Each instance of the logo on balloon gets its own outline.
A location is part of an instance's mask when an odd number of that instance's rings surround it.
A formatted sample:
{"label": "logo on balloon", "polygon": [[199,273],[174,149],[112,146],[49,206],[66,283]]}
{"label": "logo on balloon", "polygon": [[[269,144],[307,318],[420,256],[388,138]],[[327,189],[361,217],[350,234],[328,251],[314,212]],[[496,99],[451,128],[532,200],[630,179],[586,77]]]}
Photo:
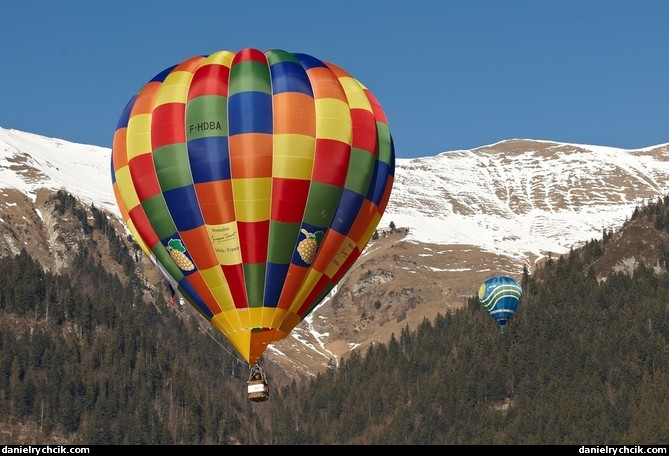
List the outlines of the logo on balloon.
{"label": "logo on balloon", "polygon": [[185,271],[192,271],[195,267],[194,265],[186,255],[186,249],[180,239],[171,239],[168,243],[167,249],[170,255],[175,262],[179,268]]}
{"label": "logo on balloon", "polygon": [[301,233],[306,237],[298,243],[297,251],[304,262],[309,265],[313,262],[317,251],[324,234],[321,230],[315,233],[311,233],[304,229],[300,229]]}

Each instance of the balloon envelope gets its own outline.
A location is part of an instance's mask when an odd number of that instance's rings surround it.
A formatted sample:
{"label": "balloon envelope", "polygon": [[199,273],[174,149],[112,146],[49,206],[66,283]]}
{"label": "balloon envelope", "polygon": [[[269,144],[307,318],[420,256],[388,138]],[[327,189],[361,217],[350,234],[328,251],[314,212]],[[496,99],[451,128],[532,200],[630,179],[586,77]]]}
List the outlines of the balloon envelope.
{"label": "balloon envelope", "polygon": [[498,276],[486,280],[480,287],[478,293],[479,301],[502,328],[512,316],[518,307],[522,294],[522,288],[518,282],[512,278],[504,276]]}
{"label": "balloon envelope", "polygon": [[244,49],[239,52],[220,51],[208,56],[194,56],[157,74],[132,97],[120,117],[113,139],[111,173],[116,199],[127,226],[141,248],[180,294],[227,337],[249,364],[255,364],[269,343],[284,338],[330,292],[365,248],[385,210],[393,184],[395,153],[387,119],[379,103],[367,88],[341,68],[308,55],[277,50]]}

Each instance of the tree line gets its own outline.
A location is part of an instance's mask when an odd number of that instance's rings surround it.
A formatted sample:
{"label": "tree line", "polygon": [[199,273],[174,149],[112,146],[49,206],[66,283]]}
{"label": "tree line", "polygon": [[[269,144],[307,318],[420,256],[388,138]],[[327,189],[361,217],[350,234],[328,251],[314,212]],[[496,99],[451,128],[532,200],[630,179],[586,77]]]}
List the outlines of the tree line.
{"label": "tree line", "polygon": [[[527,269],[521,279],[524,295],[517,312],[502,331],[472,295],[461,309],[426,320],[414,330],[406,328],[386,343],[378,343],[349,357],[307,382],[293,383],[274,392],[268,403],[250,403],[243,394],[247,371],[199,322],[160,299],[148,303],[133,268],[126,265],[127,281],[108,273],[92,244],[81,250],[69,274],[48,274],[25,252],[0,260],[0,429],[28,423],[34,431],[32,443],[49,443],[59,439],[82,444],[370,444],[374,445],[483,444],[669,444],[669,273],[640,264],[632,274],[612,273],[604,281],[597,278],[590,265],[604,254],[613,233],[604,231],[603,236],[559,258],[551,258],[531,275]],[[653,220],[657,229],[669,232],[669,200],[664,198],[636,209],[631,219]],[[114,232],[105,241],[118,246],[114,261],[132,266],[131,254]],[[110,230],[101,217],[89,221],[91,230]]]}

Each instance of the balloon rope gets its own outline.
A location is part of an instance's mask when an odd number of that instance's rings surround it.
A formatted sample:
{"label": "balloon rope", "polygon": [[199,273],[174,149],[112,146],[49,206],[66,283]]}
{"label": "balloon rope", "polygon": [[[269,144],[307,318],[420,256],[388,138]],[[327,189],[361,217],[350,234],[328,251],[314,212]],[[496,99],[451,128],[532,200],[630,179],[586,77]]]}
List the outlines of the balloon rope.
{"label": "balloon rope", "polygon": [[[248,364],[247,362],[241,360],[236,354],[237,353],[232,352],[225,347],[221,342],[214,337],[212,333],[210,333],[208,328],[204,326],[200,320],[201,318],[198,316],[196,316],[197,323],[199,327],[226,352],[235,359],[237,363]],[[180,299],[184,299],[181,296]]]}
{"label": "balloon rope", "polygon": [[238,363],[242,363],[242,361],[238,358],[236,354],[227,349],[224,345],[211,334],[208,329],[199,322],[198,321],[198,325],[202,328],[202,330],[206,333],[225,351],[235,359]]}

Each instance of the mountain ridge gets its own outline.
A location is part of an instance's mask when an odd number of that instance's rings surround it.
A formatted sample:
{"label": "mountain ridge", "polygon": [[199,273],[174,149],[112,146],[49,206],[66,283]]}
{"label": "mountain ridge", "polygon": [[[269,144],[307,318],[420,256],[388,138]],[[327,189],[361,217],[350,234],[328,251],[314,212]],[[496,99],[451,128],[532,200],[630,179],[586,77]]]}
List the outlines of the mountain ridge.
{"label": "mountain ridge", "polygon": [[[266,354],[266,362],[291,378],[313,376],[355,350],[390,339],[390,335],[463,305],[485,279],[494,274],[519,275],[552,255],[560,255],[626,222],[637,204],[669,193],[669,145],[665,144],[633,151],[535,140],[515,139],[464,151],[445,152],[436,156],[411,159],[397,159],[394,189],[378,229],[379,237],[371,241],[362,256],[328,297],[286,338],[271,345]],[[51,197],[59,191],[65,190],[86,205],[104,210],[118,233],[126,233],[113,197],[110,174],[110,150],[0,128],[0,249],[3,255],[16,254],[24,247],[48,269],[56,271],[64,268],[81,246],[81,234],[53,212]],[[147,278],[149,293],[164,293],[163,280],[148,260],[135,252],[139,267]]]}

